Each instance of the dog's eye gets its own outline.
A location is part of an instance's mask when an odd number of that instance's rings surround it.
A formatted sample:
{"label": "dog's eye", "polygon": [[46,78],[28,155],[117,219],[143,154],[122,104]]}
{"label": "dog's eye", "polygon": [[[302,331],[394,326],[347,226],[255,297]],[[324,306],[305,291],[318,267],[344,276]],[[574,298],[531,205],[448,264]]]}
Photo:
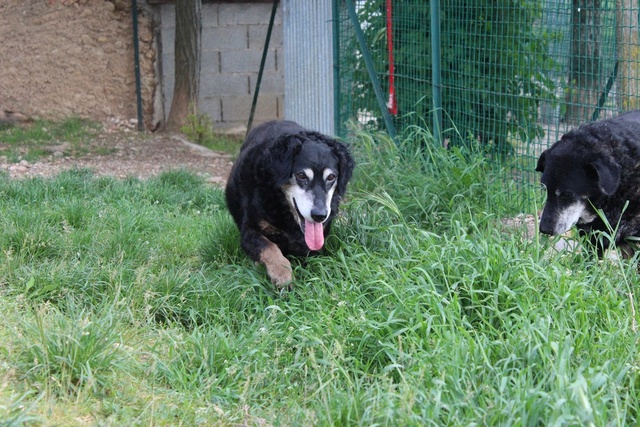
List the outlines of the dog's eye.
{"label": "dog's eye", "polygon": [[337,177],[335,174],[329,174],[326,178],[326,182],[329,184],[331,184],[336,181]]}
{"label": "dog's eye", "polygon": [[558,198],[559,199],[565,201],[572,201],[576,200],[576,195],[573,193],[564,191],[556,190],[555,193]]}
{"label": "dog's eye", "polygon": [[308,180],[308,179],[307,175],[303,172],[299,172],[294,175],[297,180],[300,181],[304,182]]}

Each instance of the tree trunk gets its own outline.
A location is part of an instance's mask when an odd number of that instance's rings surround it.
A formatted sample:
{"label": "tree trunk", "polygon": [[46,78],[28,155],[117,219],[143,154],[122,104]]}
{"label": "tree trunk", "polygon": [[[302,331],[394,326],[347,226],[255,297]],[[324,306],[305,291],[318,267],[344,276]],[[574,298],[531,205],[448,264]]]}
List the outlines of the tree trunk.
{"label": "tree trunk", "polygon": [[640,109],[640,92],[638,87],[640,80],[640,42],[639,37],[638,0],[616,0],[616,41],[618,53],[618,74],[617,79],[618,87],[616,100],[618,109],[625,111]]}
{"label": "tree trunk", "polygon": [[189,114],[196,114],[197,102],[199,87],[200,65],[201,30],[202,25],[201,18],[201,0],[175,0],[176,29],[175,34],[175,80],[173,96],[170,112],[165,126],[169,130],[177,131],[184,125]]}
{"label": "tree trunk", "polygon": [[599,94],[602,89],[599,52],[600,38],[600,6],[601,0],[572,0],[572,14],[571,23],[572,29],[571,50],[569,60],[569,75],[568,90],[566,94],[566,100],[567,106],[565,118],[566,123],[576,124],[590,120],[598,102]]}

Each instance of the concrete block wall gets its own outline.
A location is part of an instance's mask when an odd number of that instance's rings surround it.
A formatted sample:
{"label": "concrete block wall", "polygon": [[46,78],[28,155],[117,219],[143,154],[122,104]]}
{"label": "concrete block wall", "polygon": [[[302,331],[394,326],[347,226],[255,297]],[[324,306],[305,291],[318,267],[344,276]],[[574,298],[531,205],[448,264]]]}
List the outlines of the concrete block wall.
{"label": "concrete block wall", "polygon": [[[200,112],[209,115],[217,131],[244,134],[249,117],[272,9],[272,3],[207,3],[202,5],[202,44],[200,90],[198,108]],[[282,14],[279,7],[272,33],[254,118],[254,125],[270,120],[284,118],[284,90]],[[173,92],[174,70],[175,9],[173,4],[161,4],[160,9],[160,29],[162,49],[162,71],[163,103],[166,117],[170,109]]]}

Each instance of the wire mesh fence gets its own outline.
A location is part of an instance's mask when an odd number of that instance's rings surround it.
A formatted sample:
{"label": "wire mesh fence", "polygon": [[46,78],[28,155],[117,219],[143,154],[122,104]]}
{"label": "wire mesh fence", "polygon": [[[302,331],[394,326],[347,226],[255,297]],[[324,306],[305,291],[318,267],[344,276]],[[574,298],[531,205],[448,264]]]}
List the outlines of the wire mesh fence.
{"label": "wire mesh fence", "polygon": [[[438,0],[333,0],[337,42],[337,130],[344,137],[348,121],[399,132],[411,125],[428,126],[437,136],[441,130],[440,142],[446,145],[476,143],[490,154],[492,163],[508,171],[509,177],[524,186],[536,183],[535,162],[540,153],[570,129],[586,122],[614,116],[622,112],[640,108],[640,53],[638,15],[638,0]],[[523,198],[525,208],[529,201]]]}

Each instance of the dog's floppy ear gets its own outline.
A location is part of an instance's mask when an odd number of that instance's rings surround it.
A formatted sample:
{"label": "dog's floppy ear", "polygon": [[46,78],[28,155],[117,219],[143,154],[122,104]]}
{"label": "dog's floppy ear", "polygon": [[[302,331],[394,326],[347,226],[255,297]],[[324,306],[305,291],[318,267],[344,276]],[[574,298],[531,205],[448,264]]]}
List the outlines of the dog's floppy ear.
{"label": "dog's floppy ear", "polygon": [[298,135],[282,135],[271,144],[266,150],[264,155],[260,155],[261,159],[258,165],[260,174],[270,180],[273,185],[280,187],[285,184],[290,180],[292,173],[293,161],[296,155],[300,152],[303,141]]}
{"label": "dog's floppy ear", "polygon": [[346,191],[347,184],[351,178],[355,164],[354,160],[347,148],[344,144],[336,140],[331,140],[333,144],[333,150],[339,161],[339,173],[337,191],[340,196],[343,196]]}
{"label": "dog's floppy ear", "polygon": [[621,166],[613,160],[598,158],[586,166],[587,176],[591,177],[594,181],[597,181],[600,191],[606,195],[609,196],[613,195],[618,188],[621,177]]}
{"label": "dog's floppy ear", "polygon": [[544,172],[544,168],[546,153],[547,150],[543,151],[545,152],[542,152],[537,162],[537,165],[535,171],[540,172],[540,173]]}

